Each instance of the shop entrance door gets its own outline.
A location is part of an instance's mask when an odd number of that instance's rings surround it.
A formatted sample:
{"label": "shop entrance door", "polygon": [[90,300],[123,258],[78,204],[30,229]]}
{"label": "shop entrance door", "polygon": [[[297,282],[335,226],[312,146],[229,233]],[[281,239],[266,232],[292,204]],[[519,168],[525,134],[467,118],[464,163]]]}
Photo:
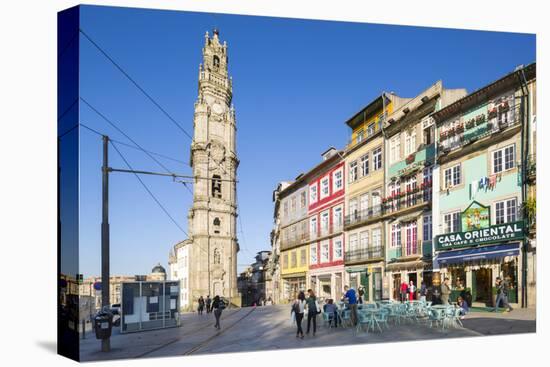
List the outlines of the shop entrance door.
{"label": "shop entrance door", "polygon": [[399,274],[394,274],[393,277],[393,299],[396,300],[400,300],[400,293],[401,279],[401,275]]}
{"label": "shop entrance door", "polygon": [[475,302],[482,302],[488,306],[492,306],[492,270],[487,268],[483,268],[481,269],[475,270],[473,276],[475,280]]}
{"label": "shop entrance door", "polygon": [[331,285],[331,279],[329,278],[319,278],[320,290],[320,294],[317,296],[320,296],[323,300],[331,298],[332,294]]}
{"label": "shop entrance door", "polygon": [[370,297],[369,292],[369,274],[366,272],[361,272],[360,275],[360,279],[361,287],[363,290],[363,302],[369,302]]}
{"label": "shop entrance door", "polygon": [[382,276],[381,272],[374,272],[372,278],[372,287],[373,293],[372,291],[374,301],[378,301],[382,299]]}

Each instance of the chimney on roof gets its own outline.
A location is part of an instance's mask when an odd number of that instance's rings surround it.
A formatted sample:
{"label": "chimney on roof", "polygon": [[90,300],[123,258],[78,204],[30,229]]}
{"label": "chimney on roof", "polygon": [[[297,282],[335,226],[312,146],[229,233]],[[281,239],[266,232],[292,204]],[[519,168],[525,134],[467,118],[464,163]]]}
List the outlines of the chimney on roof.
{"label": "chimney on roof", "polygon": [[323,160],[326,160],[332,157],[337,152],[336,148],[332,147],[329,148],[329,149],[322,153]]}

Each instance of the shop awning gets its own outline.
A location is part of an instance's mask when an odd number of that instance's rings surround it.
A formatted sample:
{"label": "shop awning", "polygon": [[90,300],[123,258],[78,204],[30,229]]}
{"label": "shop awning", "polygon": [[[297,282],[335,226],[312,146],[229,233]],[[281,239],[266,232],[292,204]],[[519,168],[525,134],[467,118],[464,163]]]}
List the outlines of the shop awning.
{"label": "shop awning", "polygon": [[360,266],[350,266],[345,268],[346,272],[350,273],[361,272],[367,272],[368,270],[369,269],[365,266],[364,265]]}
{"label": "shop awning", "polygon": [[392,271],[391,270],[397,271],[402,270],[415,270],[419,268],[423,268],[425,264],[422,260],[418,260],[414,261],[410,261],[400,262],[390,263],[386,265],[386,270]]}
{"label": "shop awning", "polygon": [[304,277],[306,276],[306,272],[295,272],[297,273],[293,273],[285,274],[281,275],[281,278],[287,279],[292,278],[299,278]]}
{"label": "shop awning", "polygon": [[503,244],[480,247],[460,250],[440,252],[437,259],[440,264],[452,264],[482,260],[487,260],[507,257],[508,256],[518,256],[520,252],[520,243],[506,243],[508,244]]}

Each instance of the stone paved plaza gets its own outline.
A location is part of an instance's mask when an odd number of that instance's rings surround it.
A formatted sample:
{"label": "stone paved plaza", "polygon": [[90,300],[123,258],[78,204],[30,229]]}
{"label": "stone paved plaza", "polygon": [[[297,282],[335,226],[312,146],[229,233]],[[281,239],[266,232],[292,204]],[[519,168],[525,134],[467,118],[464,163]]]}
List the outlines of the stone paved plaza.
{"label": "stone paved plaza", "polygon": [[[224,311],[221,322],[222,328],[219,332],[214,328],[214,314],[204,314],[188,313],[181,316],[182,327],[161,330],[127,334],[120,334],[116,330],[111,340],[112,352],[104,353],[99,351],[100,344],[90,332],[81,345],[81,361],[89,361],[113,359],[176,356],[197,354],[270,350],[311,347],[420,340],[532,332],[536,330],[535,309],[519,309],[512,312],[495,314],[486,312],[471,313],[463,322],[464,328],[446,330],[432,329],[424,323],[404,323],[400,325],[390,324],[390,328],[382,332],[356,333],[354,328],[344,328],[330,329],[322,326],[321,316],[318,317],[319,325],[316,337],[306,335],[304,339],[295,338],[295,326],[290,323],[289,305],[279,305],[253,308],[232,309]],[[306,321],[303,325],[305,332]]]}

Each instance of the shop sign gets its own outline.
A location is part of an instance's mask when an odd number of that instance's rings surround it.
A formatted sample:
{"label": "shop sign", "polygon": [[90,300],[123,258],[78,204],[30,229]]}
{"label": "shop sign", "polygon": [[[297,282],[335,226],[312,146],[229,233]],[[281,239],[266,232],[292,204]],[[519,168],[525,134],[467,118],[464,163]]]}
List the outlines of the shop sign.
{"label": "shop sign", "polygon": [[462,228],[466,231],[471,231],[489,227],[490,221],[490,207],[482,205],[476,201],[473,201],[467,209],[462,212],[461,218],[462,224]]}
{"label": "shop sign", "polygon": [[424,167],[424,161],[420,161],[422,162],[418,162],[409,164],[404,168],[399,170],[398,172],[398,176],[404,176],[410,174],[419,169],[423,167]]}
{"label": "shop sign", "polygon": [[488,226],[490,227],[470,231],[449,233],[450,234],[439,235],[435,237],[436,245],[436,250],[444,250],[463,247],[467,247],[498,242],[518,239],[523,237],[524,233],[524,223],[521,221],[498,225]]}

